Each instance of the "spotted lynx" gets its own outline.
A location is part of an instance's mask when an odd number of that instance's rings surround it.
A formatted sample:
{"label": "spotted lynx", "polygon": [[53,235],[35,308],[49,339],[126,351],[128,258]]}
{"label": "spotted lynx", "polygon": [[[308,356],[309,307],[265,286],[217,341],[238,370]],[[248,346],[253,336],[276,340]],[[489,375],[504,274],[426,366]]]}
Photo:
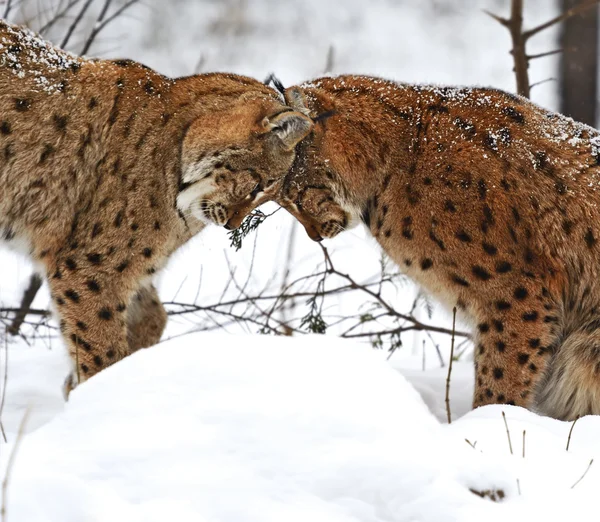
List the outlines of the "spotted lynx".
{"label": "spotted lynx", "polygon": [[167,318],[152,283],[152,276],[164,265],[169,255],[210,222],[235,227],[248,210],[266,197],[293,162],[295,144],[312,128],[312,122],[305,116],[284,106],[277,92],[252,79],[228,74],[209,74],[171,80],[133,61],[84,60],[55,48],[27,30],[0,23],[0,232],[5,242],[26,251],[46,274],[62,332],[80,381],[136,350],[158,342]]}
{"label": "spotted lynx", "polygon": [[362,220],[385,251],[405,272],[449,307],[455,306],[474,330],[476,383],[473,406],[495,403],[518,404],[564,420],[600,411],[600,134],[596,130],[536,106],[525,99],[493,89],[442,88],[402,85],[374,78],[345,76],[321,79],[285,91],[289,104],[308,115],[328,112],[332,117],[316,125],[311,135],[298,145],[296,160],[276,200],[297,218],[313,240],[331,237]]}

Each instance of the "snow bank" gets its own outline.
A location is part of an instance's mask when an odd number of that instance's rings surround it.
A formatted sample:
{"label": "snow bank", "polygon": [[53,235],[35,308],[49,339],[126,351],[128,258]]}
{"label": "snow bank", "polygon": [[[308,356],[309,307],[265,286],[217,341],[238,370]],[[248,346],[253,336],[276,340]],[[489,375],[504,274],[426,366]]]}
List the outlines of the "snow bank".
{"label": "snow bank", "polygon": [[[504,520],[572,512],[572,506],[590,504],[592,488],[597,488],[600,476],[593,467],[574,489],[569,489],[584,472],[600,438],[600,419],[581,419],[575,427],[569,453],[564,450],[569,424],[538,417],[519,408],[492,406],[471,413],[449,426],[438,423],[414,388],[373,350],[334,338],[316,336],[297,339],[198,333],[142,351],[109,368],[75,390],[68,404],[53,420],[22,439],[11,474],[7,511],[8,522],[155,521],[294,522],[407,521]],[[510,456],[501,410],[507,413],[514,455]],[[501,498],[499,503],[473,493],[471,488]],[[3,446],[2,463],[4,474],[10,446]],[[527,429],[525,459],[522,455],[522,429]],[[577,519],[592,520],[592,510]]]}

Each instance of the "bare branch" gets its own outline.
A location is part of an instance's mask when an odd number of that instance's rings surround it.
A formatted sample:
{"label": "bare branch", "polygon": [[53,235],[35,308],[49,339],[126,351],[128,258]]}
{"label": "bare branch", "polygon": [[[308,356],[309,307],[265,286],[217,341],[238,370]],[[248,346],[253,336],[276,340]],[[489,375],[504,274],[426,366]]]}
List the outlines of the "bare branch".
{"label": "bare branch", "polygon": [[60,45],[61,49],[65,49],[73,33],[81,21],[85,13],[93,2],[93,0],[87,0],[83,6],[74,20],[67,31],[63,40]]}
{"label": "bare branch", "polygon": [[530,60],[549,56],[563,52],[564,52],[564,49],[554,49],[556,50],[535,54],[531,55],[527,55],[527,59]]}
{"label": "bare branch", "polygon": [[[108,18],[104,19],[99,18],[81,52],[82,55],[86,54],[99,33],[109,24],[117,18],[129,8],[141,0],[129,0],[125,3],[112,14]],[[101,14],[102,18],[103,18],[106,13],[106,9],[107,9],[112,0],[105,0],[105,8]]]}
{"label": "bare branch", "polygon": [[8,327],[7,332],[13,336],[17,335],[28,313],[34,299],[42,285],[42,279],[37,273],[33,273],[30,279],[28,288],[24,292],[19,309],[14,318],[12,324]]}
{"label": "bare branch", "polygon": [[526,40],[538,33],[558,23],[583,12],[595,6],[597,6],[600,0],[583,0],[581,3],[568,10],[554,18],[529,30],[524,32],[522,36]]}
{"label": "bare branch", "polygon": [[7,0],[6,4],[2,17],[5,19],[7,19],[10,12],[12,8],[12,0]]}
{"label": "bare branch", "polygon": [[453,309],[453,321],[451,343],[451,350],[449,362],[448,371],[446,382],[446,387],[445,400],[447,416],[448,424],[452,424],[451,423],[450,398],[449,397],[451,376],[453,359],[454,355],[455,335],[456,314],[457,310],[455,306]]}
{"label": "bare branch", "polygon": [[69,0],[66,6],[61,10],[56,12],[46,24],[41,27],[38,31],[41,35],[46,34],[57,22],[66,17],[67,14],[71,8],[82,0]]}

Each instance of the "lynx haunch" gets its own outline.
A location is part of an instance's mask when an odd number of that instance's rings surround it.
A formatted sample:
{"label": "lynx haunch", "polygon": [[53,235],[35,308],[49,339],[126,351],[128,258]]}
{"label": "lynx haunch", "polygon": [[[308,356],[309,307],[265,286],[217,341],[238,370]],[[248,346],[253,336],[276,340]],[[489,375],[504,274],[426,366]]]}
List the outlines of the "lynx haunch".
{"label": "lynx haunch", "polygon": [[307,117],[286,107],[277,92],[250,78],[226,74],[207,74],[172,80],[129,60],[110,61],[81,59],[51,46],[30,31],[0,22],[0,234],[5,243],[26,251],[47,275],[52,298],[60,319],[60,327],[81,381],[137,349],[158,342],[167,318],[150,280],[171,253],[210,222],[235,227],[249,210],[270,194],[293,161],[295,145],[313,126]]}
{"label": "lynx haunch", "polygon": [[332,116],[315,127],[311,135],[298,145],[296,159],[276,200],[298,218],[314,240],[332,236],[362,220],[383,248],[405,272],[449,307],[456,306],[474,330],[476,382],[473,406],[495,403],[519,404],[565,420],[600,411],[600,134],[596,130],[538,107],[524,98],[493,89],[444,88],[404,85],[374,78],[345,76],[321,79],[286,90],[287,103],[308,115],[334,111]]}

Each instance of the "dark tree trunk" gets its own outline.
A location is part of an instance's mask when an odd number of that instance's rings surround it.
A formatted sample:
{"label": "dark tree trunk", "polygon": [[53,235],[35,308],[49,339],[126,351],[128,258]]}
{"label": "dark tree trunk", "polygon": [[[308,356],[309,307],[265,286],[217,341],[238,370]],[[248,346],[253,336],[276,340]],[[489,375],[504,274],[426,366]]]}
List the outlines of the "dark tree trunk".
{"label": "dark tree trunk", "polygon": [[[560,71],[561,89],[561,112],[577,120],[592,126],[596,126],[598,58],[598,7],[593,7],[580,14],[567,19],[562,25],[561,46],[564,51],[561,55]],[[581,2],[581,0],[561,0],[563,12]]]}

